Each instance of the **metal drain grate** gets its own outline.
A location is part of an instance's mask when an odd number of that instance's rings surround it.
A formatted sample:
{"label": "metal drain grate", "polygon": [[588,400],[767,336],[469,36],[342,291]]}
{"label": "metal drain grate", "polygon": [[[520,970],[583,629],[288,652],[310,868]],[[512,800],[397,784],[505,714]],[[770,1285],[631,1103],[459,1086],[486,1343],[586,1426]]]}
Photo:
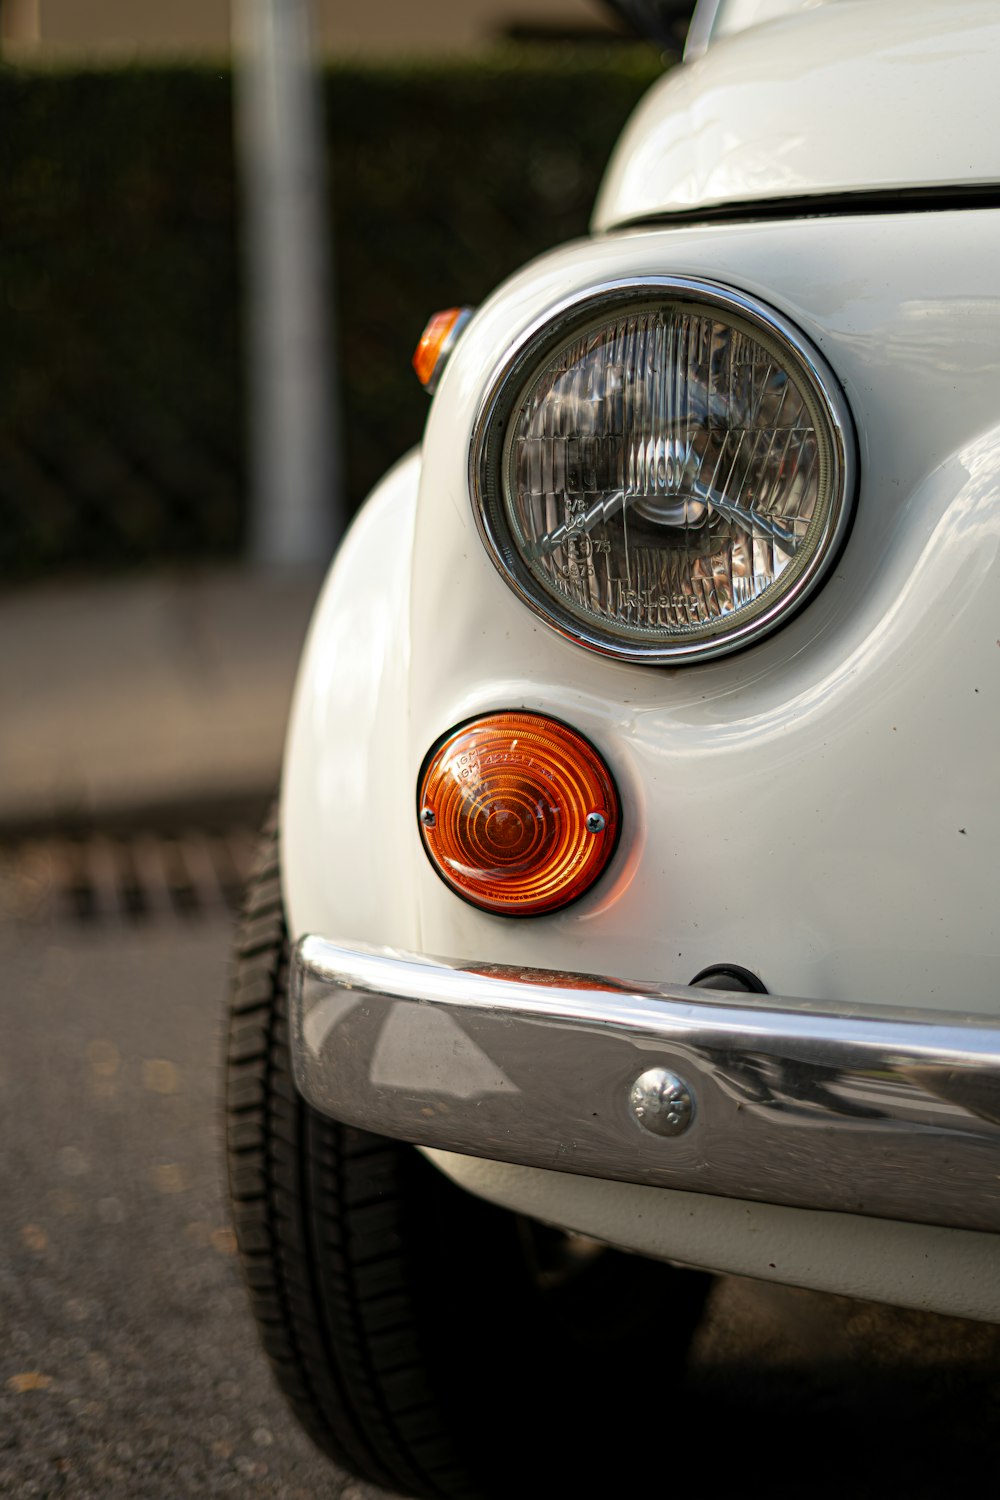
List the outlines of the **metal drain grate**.
{"label": "metal drain grate", "polygon": [[257,832],[245,825],[214,831],[194,830],[166,833],[146,829],[115,834],[93,833],[70,837],[44,837],[20,840],[0,849],[0,911],[18,921],[141,922],[163,917],[195,918],[200,914],[240,908],[257,844]]}

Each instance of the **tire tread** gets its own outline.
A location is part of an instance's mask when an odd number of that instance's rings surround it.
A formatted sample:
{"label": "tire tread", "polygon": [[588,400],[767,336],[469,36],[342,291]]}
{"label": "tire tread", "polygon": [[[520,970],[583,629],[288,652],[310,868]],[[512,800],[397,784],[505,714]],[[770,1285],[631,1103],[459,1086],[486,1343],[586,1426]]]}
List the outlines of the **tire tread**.
{"label": "tire tread", "polygon": [[475,1499],[478,1492],[464,1473],[425,1377],[410,1304],[408,1271],[401,1237],[392,1249],[393,1230],[400,1211],[400,1146],[321,1118],[297,1095],[291,1081],[287,1017],[288,942],[280,894],[276,824],[273,818],[265,829],[238,938],[231,985],[226,1098],[229,1175],[233,1222],[246,1283],[262,1342],[279,1384],[301,1425],[334,1461],[366,1481],[429,1500]]}

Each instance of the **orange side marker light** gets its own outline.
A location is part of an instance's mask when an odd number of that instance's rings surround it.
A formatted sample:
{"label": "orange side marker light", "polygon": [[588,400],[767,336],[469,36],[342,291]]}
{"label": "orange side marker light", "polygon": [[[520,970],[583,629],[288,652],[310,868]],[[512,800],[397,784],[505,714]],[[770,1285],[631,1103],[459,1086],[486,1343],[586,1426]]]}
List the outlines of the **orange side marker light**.
{"label": "orange side marker light", "polygon": [[470,319],[474,310],[470,307],[454,307],[434,314],[426,326],[413,356],[412,363],[419,380],[429,394],[433,394],[445,365],[461,333]]}

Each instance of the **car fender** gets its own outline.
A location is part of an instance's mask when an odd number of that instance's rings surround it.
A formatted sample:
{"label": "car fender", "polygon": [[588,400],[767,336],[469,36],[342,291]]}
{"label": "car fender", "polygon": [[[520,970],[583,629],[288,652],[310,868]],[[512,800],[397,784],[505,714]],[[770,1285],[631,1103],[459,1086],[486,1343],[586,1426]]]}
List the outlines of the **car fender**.
{"label": "car fender", "polygon": [[411,860],[419,855],[412,812],[413,788],[408,768],[406,724],[409,695],[409,605],[413,530],[421,462],[416,449],[389,470],[360,511],[341,547],[320,596],[299,669],[287,736],[281,799],[281,852],[286,910],[291,934],[335,929],[362,941],[411,947],[419,944]]}

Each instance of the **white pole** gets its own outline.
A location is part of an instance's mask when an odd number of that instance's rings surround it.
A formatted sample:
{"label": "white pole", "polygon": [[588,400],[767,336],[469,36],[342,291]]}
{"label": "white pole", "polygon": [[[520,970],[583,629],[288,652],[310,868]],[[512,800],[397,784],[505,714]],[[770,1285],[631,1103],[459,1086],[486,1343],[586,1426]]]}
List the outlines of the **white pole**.
{"label": "white pole", "polygon": [[312,58],[310,0],[233,0],[235,120],[240,171],[249,358],[251,488],[248,545],[252,562],[276,566],[326,563],[344,524],[338,485],[338,424],[331,338],[331,265],[320,85]]}

